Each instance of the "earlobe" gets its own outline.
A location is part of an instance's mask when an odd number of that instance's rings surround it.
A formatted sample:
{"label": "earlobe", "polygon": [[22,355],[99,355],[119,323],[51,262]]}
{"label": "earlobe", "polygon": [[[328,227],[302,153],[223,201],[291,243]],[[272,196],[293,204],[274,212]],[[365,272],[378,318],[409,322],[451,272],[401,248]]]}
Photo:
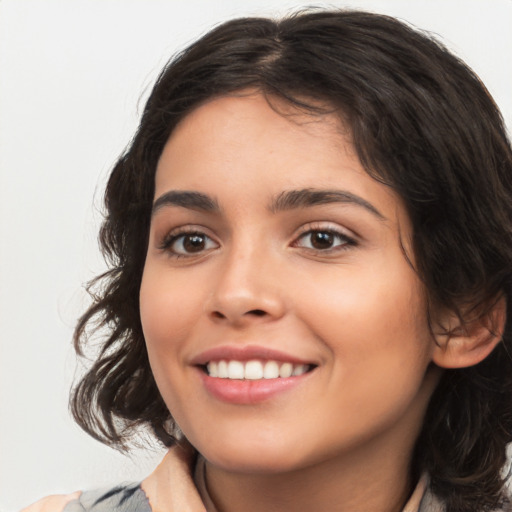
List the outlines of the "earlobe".
{"label": "earlobe", "polygon": [[443,322],[439,325],[443,325],[443,332],[434,334],[436,344],[433,350],[432,360],[438,366],[444,368],[463,368],[473,366],[481,362],[493,351],[497,344],[501,341],[506,321],[506,298],[502,296],[494,302],[491,307],[475,319],[469,320],[464,325],[456,314],[450,313],[444,316]]}

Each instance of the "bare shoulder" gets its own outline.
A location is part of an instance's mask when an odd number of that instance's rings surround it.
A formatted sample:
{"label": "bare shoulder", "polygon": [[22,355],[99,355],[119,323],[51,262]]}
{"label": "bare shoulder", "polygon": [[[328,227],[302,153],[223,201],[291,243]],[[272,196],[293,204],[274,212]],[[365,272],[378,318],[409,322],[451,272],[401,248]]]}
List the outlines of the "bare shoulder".
{"label": "bare shoulder", "polygon": [[72,494],[62,495],[56,495],[48,496],[25,508],[19,512],[62,512],[65,506],[70,502],[78,498],[82,492],[78,491]]}

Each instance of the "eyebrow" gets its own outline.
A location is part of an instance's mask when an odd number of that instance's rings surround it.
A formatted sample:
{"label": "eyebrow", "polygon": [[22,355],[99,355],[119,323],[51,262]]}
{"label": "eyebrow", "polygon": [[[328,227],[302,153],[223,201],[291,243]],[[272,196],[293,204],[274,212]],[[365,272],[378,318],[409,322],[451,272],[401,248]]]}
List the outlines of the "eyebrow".
{"label": "eyebrow", "polygon": [[[350,192],[341,190],[323,190],[307,188],[305,189],[293,190],[285,191],[279,194],[271,201],[269,209],[272,213],[325,204],[338,203],[351,204],[362,207],[374,215],[381,220],[387,219],[370,203],[364,199]],[[154,215],[161,209],[166,206],[177,206],[200,211],[217,213],[221,210],[219,204],[216,199],[202,193],[193,191],[169,191],[160,196],[154,203],[152,209],[152,215]]]}
{"label": "eyebrow", "polygon": [[152,215],[154,215],[161,209],[166,206],[178,206],[190,209],[206,212],[220,212],[220,207],[216,199],[201,193],[193,191],[169,191],[160,196],[154,203],[152,209]]}
{"label": "eyebrow", "polygon": [[274,213],[281,211],[332,203],[344,203],[356,205],[365,209],[381,220],[387,219],[370,203],[364,199],[350,192],[342,190],[323,190],[307,188],[305,189],[285,191],[276,196],[269,206],[270,211]]}

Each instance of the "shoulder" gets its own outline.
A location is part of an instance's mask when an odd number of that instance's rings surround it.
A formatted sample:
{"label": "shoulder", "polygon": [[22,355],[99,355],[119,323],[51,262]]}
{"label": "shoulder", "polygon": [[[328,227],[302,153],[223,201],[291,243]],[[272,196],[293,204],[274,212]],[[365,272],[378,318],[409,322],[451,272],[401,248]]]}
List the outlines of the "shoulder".
{"label": "shoulder", "polygon": [[74,493],[65,495],[56,495],[48,496],[25,508],[20,512],[62,512],[65,506],[70,502],[79,498],[81,493],[79,491]]}
{"label": "shoulder", "polygon": [[142,490],[139,484],[125,484],[108,489],[104,489],[80,492],[64,496],[50,496],[21,511],[22,512],[137,512],[151,512],[151,508],[145,494]]}

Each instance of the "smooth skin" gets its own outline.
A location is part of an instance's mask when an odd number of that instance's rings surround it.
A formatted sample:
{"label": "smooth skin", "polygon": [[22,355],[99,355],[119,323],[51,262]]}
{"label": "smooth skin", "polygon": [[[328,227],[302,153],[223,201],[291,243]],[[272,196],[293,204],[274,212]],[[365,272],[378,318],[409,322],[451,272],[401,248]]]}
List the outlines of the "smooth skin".
{"label": "smooth skin", "polygon": [[[447,339],[434,339],[427,323],[425,292],[419,278],[404,255],[402,245],[412,260],[410,220],[399,197],[388,187],[374,180],[363,170],[344,127],[334,115],[309,116],[274,98],[269,101],[253,90],[242,94],[214,99],[189,114],[174,131],[164,149],[156,171],[155,207],[140,295],[141,317],[152,369],[162,397],[187,439],[206,459],[206,479],[211,496],[220,512],[293,511],[400,512],[416,483],[410,480],[410,460],[428,402],[441,374],[440,366],[460,366],[458,353],[465,355],[464,364],[479,362],[492,348],[489,343],[468,358],[464,337],[455,351],[446,351]],[[218,347],[255,346],[277,350],[313,364],[315,369],[301,378],[297,385],[262,402],[241,405],[220,400],[207,390],[195,361],[203,351]],[[165,200],[182,191],[193,192],[200,202]],[[299,191],[297,202],[281,200],[289,191]]]}

